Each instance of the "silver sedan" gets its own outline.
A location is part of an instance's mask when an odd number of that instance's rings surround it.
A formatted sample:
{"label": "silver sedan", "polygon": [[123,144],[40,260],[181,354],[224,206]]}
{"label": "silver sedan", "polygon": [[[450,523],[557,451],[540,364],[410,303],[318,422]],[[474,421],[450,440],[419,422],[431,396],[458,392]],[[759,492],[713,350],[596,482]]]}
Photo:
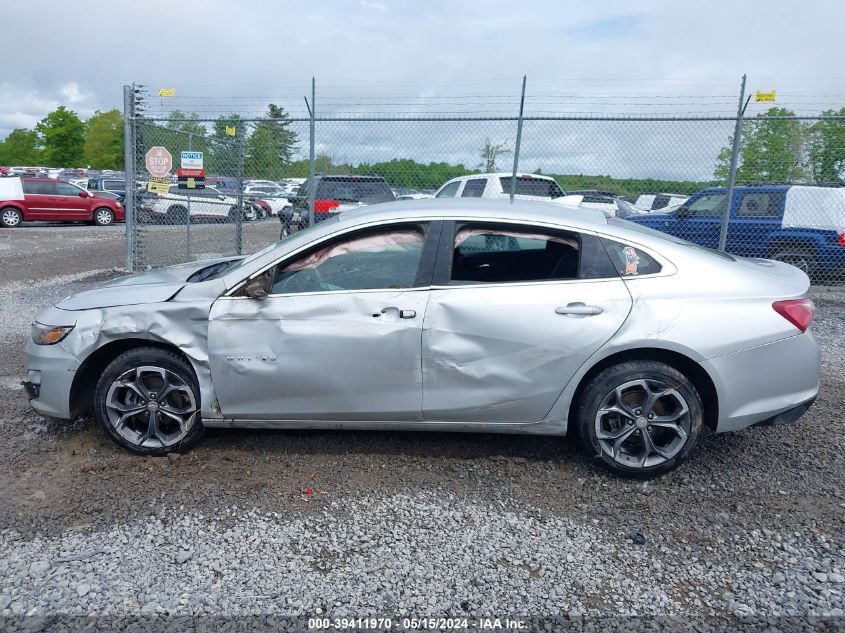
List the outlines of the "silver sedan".
{"label": "silver sedan", "polygon": [[532,202],[424,200],[379,205],[335,216],[248,257],[191,263],[115,279],[70,297],[38,314],[27,349],[27,390],[33,407],[44,415],[67,419],[91,411],[113,441],[136,453],[159,454],[185,450],[197,443],[206,427],[425,429],[557,435],[576,433],[587,450],[615,472],[644,478],[671,470],[690,456],[705,426],[717,432],[796,421],[810,406],[819,389],[820,353],[810,328],[813,312],[807,275],[789,265],[766,260],[737,258],[698,247],[596,211]]}

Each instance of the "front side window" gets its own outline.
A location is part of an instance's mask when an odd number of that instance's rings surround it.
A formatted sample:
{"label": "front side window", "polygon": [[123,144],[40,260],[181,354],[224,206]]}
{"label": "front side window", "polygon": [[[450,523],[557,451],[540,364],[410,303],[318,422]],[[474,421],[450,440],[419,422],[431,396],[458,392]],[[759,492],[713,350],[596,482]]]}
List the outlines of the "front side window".
{"label": "front side window", "polygon": [[705,194],[696,199],[691,203],[682,207],[689,215],[711,216],[716,215],[720,215],[724,206],[725,194]]}
{"label": "front side window", "polygon": [[461,182],[459,181],[455,181],[446,185],[436,194],[436,198],[450,198],[455,197],[460,186]]}
{"label": "front side window", "polygon": [[462,194],[462,197],[482,197],[486,186],[486,179],[471,179],[466,181]]}
{"label": "front side window", "polygon": [[82,189],[73,185],[69,183],[62,183],[60,182],[56,184],[57,195],[66,196],[73,196],[78,197]]}
{"label": "front side window", "polygon": [[54,183],[48,181],[28,180],[22,180],[22,187],[24,194],[45,195],[55,195]]}
{"label": "front side window", "polygon": [[282,264],[278,267],[272,287],[271,294],[350,290],[411,288],[414,284],[425,238],[423,226],[409,226],[393,227],[387,230],[370,231],[340,240],[312,251],[291,262]]}
{"label": "front side window", "polygon": [[516,227],[467,225],[459,229],[455,237],[450,284],[455,285],[486,283],[499,283],[575,279],[578,274],[580,241],[576,235],[563,232],[549,232],[539,229]]}

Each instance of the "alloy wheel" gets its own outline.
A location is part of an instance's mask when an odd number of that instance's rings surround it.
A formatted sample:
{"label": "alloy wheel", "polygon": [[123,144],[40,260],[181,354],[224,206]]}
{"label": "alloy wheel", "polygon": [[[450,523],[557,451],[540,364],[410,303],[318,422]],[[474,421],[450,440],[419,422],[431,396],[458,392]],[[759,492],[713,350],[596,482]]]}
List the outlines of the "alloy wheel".
{"label": "alloy wheel", "polygon": [[19,212],[13,209],[8,209],[3,212],[2,216],[3,222],[6,226],[11,227],[17,226],[21,222],[21,217]]}
{"label": "alloy wheel", "polygon": [[96,219],[98,224],[103,225],[108,225],[112,223],[112,214],[109,210],[102,209],[97,212]]}
{"label": "alloy wheel", "polygon": [[649,468],[660,465],[676,456],[686,444],[691,432],[690,408],[682,395],[672,386],[660,380],[650,379],[641,379],[623,383],[611,391],[602,401],[595,418],[595,433],[602,451],[616,462],[629,468]]}
{"label": "alloy wheel", "polygon": [[142,366],[126,370],[111,384],[107,393],[105,405],[109,423],[117,434],[135,446],[149,448],[167,448],[177,444],[186,437],[197,422],[197,403],[191,387],[174,372],[157,366]]}

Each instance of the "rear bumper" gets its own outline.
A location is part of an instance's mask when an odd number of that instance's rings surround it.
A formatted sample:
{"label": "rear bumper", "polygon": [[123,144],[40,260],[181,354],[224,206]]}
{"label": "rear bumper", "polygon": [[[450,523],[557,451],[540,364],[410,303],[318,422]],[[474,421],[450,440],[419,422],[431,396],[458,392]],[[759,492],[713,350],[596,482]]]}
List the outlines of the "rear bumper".
{"label": "rear bumper", "polygon": [[816,399],[815,396],[809,400],[779,414],[755,424],[752,426],[777,426],[792,423],[801,418],[812,405]]}
{"label": "rear bumper", "polygon": [[719,395],[719,417],[716,432],[735,431],[762,423],[781,424],[797,420],[808,408],[817,395],[820,382],[820,351],[811,330],[804,333],[785,339],[739,352],[718,357],[702,362],[703,367],[713,379]]}

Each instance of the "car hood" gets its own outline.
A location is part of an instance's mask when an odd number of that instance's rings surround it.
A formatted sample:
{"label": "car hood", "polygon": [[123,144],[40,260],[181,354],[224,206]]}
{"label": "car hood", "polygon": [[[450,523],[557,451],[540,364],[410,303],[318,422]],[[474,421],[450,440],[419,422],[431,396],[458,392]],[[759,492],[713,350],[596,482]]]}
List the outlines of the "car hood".
{"label": "car hood", "polygon": [[89,289],[70,296],[56,304],[57,308],[70,311],[103,308],[121,305],[133,305],[164,302],[175,296],[187,283],[188,278],[193,274],[213,264],[240,259],[240,257],[228,257],[216,259],[185,263],[121,277],[98,284]]}

